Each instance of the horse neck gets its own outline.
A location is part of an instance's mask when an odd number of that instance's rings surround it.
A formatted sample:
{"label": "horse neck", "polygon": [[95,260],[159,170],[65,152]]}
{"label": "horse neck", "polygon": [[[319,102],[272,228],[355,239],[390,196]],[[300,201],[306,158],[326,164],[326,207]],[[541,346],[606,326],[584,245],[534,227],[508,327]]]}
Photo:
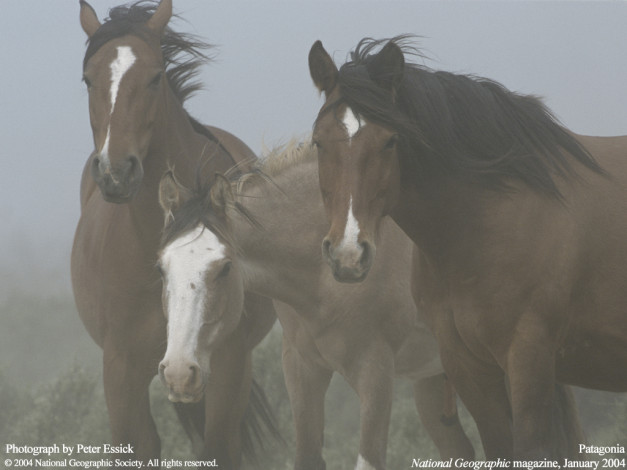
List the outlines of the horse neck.
{"label": "horse neck", "polygon": [[161,178],[168,169],[174,167],[178,179],[188,186],[192,184],[196,162],[207,145],[207,139],[195,131],[182,105],[174,95],[173,91],[167,85],[160,106],[159,118],[156,120],[147,155],[142,163],[144,170],[144,177],[141,190],[134,200],[129,203],[129,209],[137,231],[141,234],[143,239],[148,241],[147,246],[156,250],[159,245],[159,240],[164,221],[163,214],[158,202],[158,189]]}
{"label": "horse neck", "polygon": [[433,261],[441,265],[450,265],[451,269],[460,269],[454,265],[469,254],[475,253],[482,243],[485,230],[485,214],[495,208],[493,202],[507,196],[489,192],[464,181],[444,177],[430,182],[426,182],[419,187],[410,181],[402,181],[398,206],[390,213],[394,221],[417,246]]}
{"label": "horse neck", "polygon": [[316,162],[307,161],[290,168],[273,179],[274,184],[265,182],[251,183],[249,187],[244,186],[239,201],[263,227],[254,227],[242,217],[236,215],[232,218],[235,241],[241,251],[240,259],[246,287],[253,291],[282,301],[303,310],[318,300],[318,286],[323,266],[320,254],[320,242],[326,230],[326,221],[319,192],[317,166]]}

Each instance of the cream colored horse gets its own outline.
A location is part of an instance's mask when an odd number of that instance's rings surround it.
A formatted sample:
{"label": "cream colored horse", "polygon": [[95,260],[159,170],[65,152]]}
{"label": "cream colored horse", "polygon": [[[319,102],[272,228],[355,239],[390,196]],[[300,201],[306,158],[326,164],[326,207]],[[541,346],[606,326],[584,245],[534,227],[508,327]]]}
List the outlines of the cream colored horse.
{"label": "cream colored horse", "polygon": [[443,409],[451,406],[446,397],[445,382],[434,338],[421,320],[412,300],[409,286],[412,244],[391,221],[384,222],[379,249],[385,255],[382,262],[373,267],[368,280],[360,284],[344,285],[334,280],[321,255],[319,241],[328,228],[318,187],[316,152],[308,145],[272,155],[261,170],[272,182],[254,172],[233,183],[219,177],[213,186],[192,189],[181,186],[170,172],[163,178],[160,191],[162,203],[168,221],[159,259],[164,278],[164,296],[168,319],[168,348],[160,368],[162,378],[168,387],[180,396],[195,397],[202,389],[202,378],[207,372],[204,351],[218,332],[239,320],[242,304],[242,291],[247,290],[285,302],[297,313],[279,311],[278,315],[284,332],[283,365],[293,413],[297,444],[295,469],[323,469],[324,398],[332,373],[339,372],[359,396],[361,425],[358,469],[384,469],[394,376],[403,375],[415,380],[416,404],[423,422],[443,457],[473,457],[473,450],[458,421],[446,426],[441,420]]}

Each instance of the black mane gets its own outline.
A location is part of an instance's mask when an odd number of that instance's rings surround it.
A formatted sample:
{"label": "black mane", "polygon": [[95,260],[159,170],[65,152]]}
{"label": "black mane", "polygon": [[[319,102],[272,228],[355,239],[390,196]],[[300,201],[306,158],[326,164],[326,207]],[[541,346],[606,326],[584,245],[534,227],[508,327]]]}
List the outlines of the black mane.
{"label": "black mane", "polygon": [[[351,55],[351,60],[340,67],[338,79],[342,101],[369,120],[394,128],[401,138],[399,142],[401,153],[411,156],[404,163],[414,179],[435,174],[457,174],[475,178],[492,187],[505,189],[509,178],[521,180],[534,189],[561,198],[553,176],[576,176],[573,159],[596,172],[604,172],[587,150],[558,121],[537,97],[513,93],[495,81],[478,77],[431,70],[427,67],[405,62],[402,82],[394,94],[376,85],[369,77],[367,66],[375,55],[373,51],[390,40],[374,40],[368,38],[362,40]],[[399,46],[405,55],[422,55],[408,43],[409,36],[399,36],[391,40]]]}
{"label": "black mane", "polygon": [[[202,171],[197,171],[195,184],[192,189],[187,189],[188,198],[176,211],[173,215],[173,219],[165,226],[162,234],[161,247],[165,246],[183,233],[190,231],[201,223],[206,228],[217,234],[221,238],[234,247],[234,244],[228,226],[228,221],[213,208],[211,201],[211,191],[215,178],[207,179],[203,177]],[[249,211],[239,202],[233,201],[228,208],[235,211],[252,225],[260,229],[261,225]],[[234,170],[230,180],[235,183],[241,175]]]}
{"label": "black mane", "polygon": [[191,191],[189,199],[180,206],[173,215],[173,219],[165,226],[162,234],[161,247],[165,246],[183,233],[187,232],[193,229],[201,223],[207,228],[219,234],[224,239],[228,231],[226,225],[223,219],[216,214],[211,205],[210,200],[210,193],[211,185],[207,182],[202,182],[199,176],[195,186]]}
{"label": "black mane", "polygon": [[[166,75],[170,85],[181,104],[192,94],[202,88],[198,82],[192,80],[198,73],[199,67],[209,61],[210,57],[203,52],[213,47],[193,35],[173,31],[170,27],[166,27],[165,31],[161,39],[161,46],[166,68]],[[89,40],[83,63],[83,69],[89,60],[104,44],[113,39],[131,34],[146,40],[151,37],[151,32],[144,26],[156,9],[158,2],[141,0],[136,3],[114,7],[109,12],[109,17]]]}

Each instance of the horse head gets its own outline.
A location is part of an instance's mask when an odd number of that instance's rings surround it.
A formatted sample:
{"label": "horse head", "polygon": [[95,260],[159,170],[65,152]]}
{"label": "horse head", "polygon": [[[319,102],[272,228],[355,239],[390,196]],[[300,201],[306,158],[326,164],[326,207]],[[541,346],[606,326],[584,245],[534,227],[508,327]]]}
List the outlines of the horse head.
{"label": "horse head", "polygon": [[[390,127],[366,118],[358,109],[351,106],[339,81],[339,71],[319,41],[313,45],[309,55],[310,72],[314,82],[326,99],[314,126],[313,141],[318,149],[320,187],[325,207],[331,226],[322,244],[323,256],[331,267],[335,278],[342,282],[359,282],[365,279],[373,262],[376,251],[376,238],[381,218],[395,206],[398,198],[400,179],[397,151],[398,134]],[[393,103],[393,94],[403,70],[403,54],[391,43],[374,58],[367,71],[372,81],[371,92],[385,105]],[[384,106],[375,102],[373,106]]]}
{"label": "horse head", "polygon": [[160,183],[159,197],[166,221],[162,246],[159,255],[158,266],[162,275],[163,287],[162,291],[164,311],[167,321],[167,347],[165,355],[159,366],[159,375],[169,391],[169,400],[187,402],[200,400],[210,373],[211,354],[239,325],[244,303],[244,284],[237,262],[235,250],[229,241],[226,210],[233,200],[230,184],[219,175],[210,190],[195,193],[184,187],[168,171]]}
{"label": "horse head", "polygon": [[83,65],[83,79],[87,87],[89,96],[89,111],[95,149],[91,159],[91,172],[106,201],[118,203],[129,202],[139,191],[144,174],[143,161],[149,151],[149,145],[166,88],[165,67],[160,41],[172,13],[172,0],[162,0],[151,16],[145,9],[131,7],[130,13],[124,21],[109,21],[101,24],[91,6],[85,1],[81,0],[80,19],[81,25],[88,37],[88,46]]}

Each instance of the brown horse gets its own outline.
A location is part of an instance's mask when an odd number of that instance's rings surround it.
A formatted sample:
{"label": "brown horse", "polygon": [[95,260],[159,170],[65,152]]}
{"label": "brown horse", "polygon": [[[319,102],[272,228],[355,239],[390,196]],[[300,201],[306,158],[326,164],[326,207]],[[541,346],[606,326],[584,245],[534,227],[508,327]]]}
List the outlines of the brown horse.
{"label": "brown horse", "polygon": [[[376,233],[383,217],[388,213],[419,248],[414,264],[413,285],[415,301],[425,310],[439,343],[444,368],[476,421],[488,458],[537,459],[555,454],[550,448],[561,428],[568,433],[568,427],[551,426],[553,405],[565,391],[557,382],[613,391],[627,391],[627,137],[607,138],[576,136],[560,125],[538,99],[513,93],[491,80],[431,70],[405,62],[405,54],[412,50],[403,36],[389,41],[362,41],[348,62],[338,69],[319,41],[314,44],[309,55],[310,72],[316,85],[327,97],[315,123],[314,138],[319,149],[320,186],[332,226],[323,242],[323,251],[338,280],[359,281],[366,276],[375,256]],[[572,446],[581,437],[567,434]]]}
{"label": "brown horse", "polygon": [[[191,181],[200,162],[204,162],[207,175],[226,170],[237,163],[255,159],[252,151],[236,138],[222,130],[200,126],[183,108],[183,100],[198,87],[189,80],[204,60],[203,44],[193,37],[174,32],[167,26],[172,13],[171,0],[164,0],[156,7],[145,2],[111,9],[109,21],[101,24],[92,8],[85,1],[80,1],[80,22],[89,39],[83,66],[85,82],[89,92],[89,110],[95,148],[84,169],[81,185],[81,217],[76,231],[71,262],[73,288],[78,311],[90,335],[103,350],[104,389],[114,443],[131,444],[136,458],[146,461],[160,456],[160,442],[150,410],[148,387],[165,352],[166,324],[162,309],[160,277],[155,267],[163,218],[157,199],[160,176],[173,165],[183,181]],[[216,376],[204,394],[204,404],[176,406],[188,432],[205,437],[203,455],[217,458],[222,468],[238,467],[242,437],[240,427],[248,401],[251,384],[251,350],[269,330],[275,318],[271,300],[247,294],[247,309],[255,314],[244,318],[233,333],[213,352],[211,359]]]}
{"label": "brown horse", "polygon": [[159,260],[164,280],[164,302],[168,318],[168,344],[160,375],[168,387],[181,398],[193,400],[201,393],[207,368],[203,359],[213,339],[239,321],[242,309],[242,291],[247,290],[285,302],[294,309],[276,311],[283,329],[283,366],[294,419],[296,442],[295,469],[319,470],[326,467],[322,455],[324,424],[324,399],[332,374],[338,371],[356,392],[360,401],[360,444],[357,470],[384,469],[392,396],[392,384],[395,374],[414,380],[416,405],[426,428],[444,458],[457,457],[472,459],[474,451],[456,418],[446,425],[441,420],[444,409],[456,406],[445,393],[445,383],[434,337],[418,316],[409,285],[412,243],[393,223],[384,224],[380,250],[387,255],[373,270],[368,280],[361,284],[346,285],[335,282],[320,253],[318,242],[328,228],[319,191],[316,154],[309,143],[296,148],[276,152],[265,159],[261,171],[266,178],[255,177],[260,173],[245,174],[232,183],[219,177],[212,186],[202,182],[194,190],[181,186],[170,172],[163,177],[160,197],[168,221]]}

